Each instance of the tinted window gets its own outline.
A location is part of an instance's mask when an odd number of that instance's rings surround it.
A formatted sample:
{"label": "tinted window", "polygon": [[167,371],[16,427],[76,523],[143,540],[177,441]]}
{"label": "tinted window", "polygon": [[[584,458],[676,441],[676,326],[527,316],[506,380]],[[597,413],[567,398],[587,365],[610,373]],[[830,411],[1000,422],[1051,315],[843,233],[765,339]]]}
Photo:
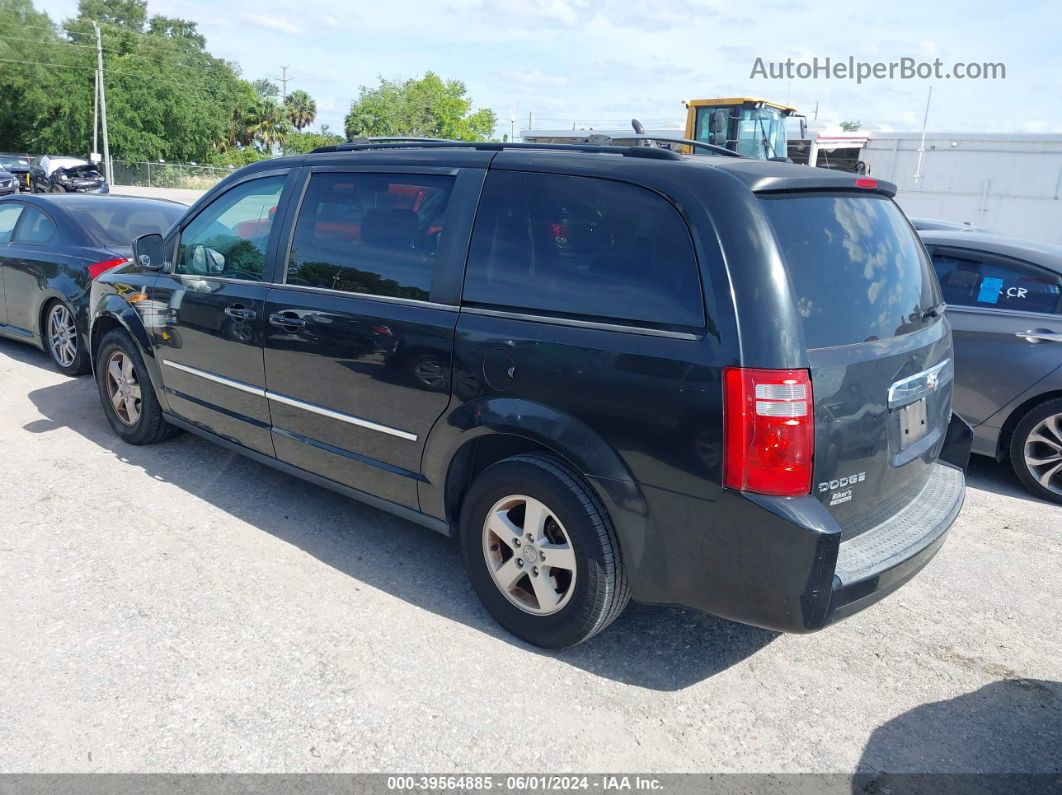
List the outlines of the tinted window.
{"label": "tinted window", "polygon": [[453,182],[452,177],[408,175],[329,173],[312,175],[298,218],[289,259],[286,283],[374,295],[429,300],[436,253],[444,229],[446,212]]}
{"label": "tinted window", "polygon": [[181,232],[175,273],[205,275],[252,280],[261,279],[271,229],[285,179],[282,175],[253,180],[238,185],[216,199],[194,218]]}
{"label": "tinted window", "polygon": [[688,229],[677,211],[662,197],[641,188],[613,181],[590,178],[501,172],[488,175],[475,223],[464,289],[464,301],[508,308],[678,326],[704,326],[704,316],[699,273]]}
{"label": "tinted window", "polygon": [[12,233],[22,209],[22,205],[14,203],[0,203],[0,244],[6,243],[10,242]]}
{"label": "tinted window", "polygon": [[761,202],[773,226],[788,273],[809,348],[820,348],[888,338],[916,330],[931,321],[923,320],[923,312],[940,301],[937,288],[927,254],[899,208],[888,198],[873,196],[791,194],[783,197],[764,197]]}
{"label": "tinted window", "polygon": [[14,233],[13,242],[19,242],[37,244],[47,243],[55,237],[57,232],[56,226],[49,216],[36,207],[27,206]]}
{"label": "tinted window", "polygon": [[1060,287],[1062,280],[1059,276],[1030,266],[1023,266],[1016,263],[998,264],[982,261],[973,255],[969,258],[961,258],[937,253],[933,258],[945,301],[953,305],[977,306],[1043,313],[1059,313]]}

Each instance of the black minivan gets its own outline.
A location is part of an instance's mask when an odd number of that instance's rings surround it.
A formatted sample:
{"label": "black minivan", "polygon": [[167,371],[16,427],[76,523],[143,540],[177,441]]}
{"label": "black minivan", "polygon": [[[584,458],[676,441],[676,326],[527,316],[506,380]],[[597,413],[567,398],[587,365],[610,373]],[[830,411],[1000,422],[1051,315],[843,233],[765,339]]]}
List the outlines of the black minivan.
{"label": "black minivan", "polygon": [[963,502],[970,429],[951,413],[952,341],[927,253],[882,181],[801,166],[637,147],[369,142],[246,166],[206,193],[169,234],[138,238],[133,262],[100,277],[93,287],[92,353],[101,401],[114,432],[132,444],[157,442],[184,428],[257,460],[459,538],[471,583],[489,612],[511,632],[537,645],[563,648],[600,632],[633,600],[684,605],[764,628],[809,632],[862,609],[906,582],[936,554]]}

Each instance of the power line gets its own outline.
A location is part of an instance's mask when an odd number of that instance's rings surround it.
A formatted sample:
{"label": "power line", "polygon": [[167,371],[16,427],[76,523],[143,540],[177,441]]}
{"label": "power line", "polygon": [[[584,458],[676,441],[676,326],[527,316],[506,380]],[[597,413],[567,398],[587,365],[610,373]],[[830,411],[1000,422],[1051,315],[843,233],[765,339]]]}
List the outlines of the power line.
{"label": "power line", "polygon": [[95,50],[96,48],[92,45],[80,44],[58,40],[40,40],[22,37],[6,36],[0,36],[0,39],[6,40],[26,42],[54,46],[54,45],[80,47]]}
{"label": "power line", "polygon": [[44,66],[49,67],[70,68],[93,69],[93,70],[97,67],[91,66],[81,65],[61,64],[53,62],[45,62],[9,59],[0,59],[0,62],[7,63]]}

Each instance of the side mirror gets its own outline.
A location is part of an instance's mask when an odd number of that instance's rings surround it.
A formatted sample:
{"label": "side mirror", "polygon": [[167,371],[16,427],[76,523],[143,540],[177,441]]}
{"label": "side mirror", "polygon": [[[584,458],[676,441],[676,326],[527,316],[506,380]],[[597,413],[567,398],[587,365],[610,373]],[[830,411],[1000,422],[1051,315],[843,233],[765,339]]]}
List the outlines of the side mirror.
{"label": "side mirror", "polygon": [[154,233],[140,236],[133,241],[133,259],[138,266],[147,270],[161,270],[165,264],[165,253],[163,236]]}
{"label": "side mirror", "polygon": [[715,145],[726,146],[729,121],[729,115],[726,110],[719,109],[712,112],[709,118],[709,142]]}

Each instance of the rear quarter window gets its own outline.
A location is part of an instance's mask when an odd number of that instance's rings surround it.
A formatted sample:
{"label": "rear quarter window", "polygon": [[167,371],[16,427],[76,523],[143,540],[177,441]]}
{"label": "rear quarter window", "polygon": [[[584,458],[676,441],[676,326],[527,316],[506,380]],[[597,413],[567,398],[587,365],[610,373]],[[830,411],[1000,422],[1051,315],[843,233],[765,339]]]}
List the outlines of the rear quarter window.
{"label": "rear quarter window", "polygon": [[681,215],[666,199],[644,188],[606,179],[514,172],[495,172],[488,175],[474,226],[463,296],[463,302],[501,308],[653,326],[703,327],[705,320],[699,271],[690,233]]}
{"label": "rear quarter window", "polygon": [[806,194],[762,196],[762,205],[775,232],[809,348],[823,348],[888,338],[918,330],[930,322],[923,318],[924,311],[940,302],[939,289],[926,252],[898,206],[886,197],[870,194]]}

